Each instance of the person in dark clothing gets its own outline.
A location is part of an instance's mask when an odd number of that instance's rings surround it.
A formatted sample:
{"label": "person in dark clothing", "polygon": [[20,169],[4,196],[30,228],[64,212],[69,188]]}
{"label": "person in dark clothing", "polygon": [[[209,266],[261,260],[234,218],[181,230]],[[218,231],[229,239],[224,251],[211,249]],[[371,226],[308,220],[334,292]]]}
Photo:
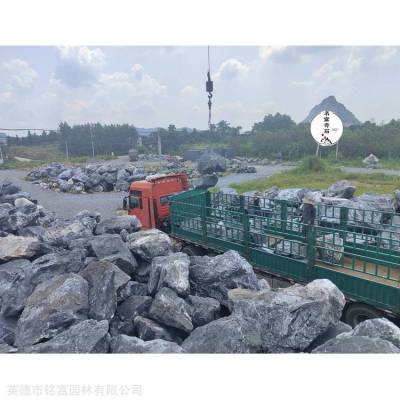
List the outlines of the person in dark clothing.
{"label": "person in dark clothing", "polygon": [[[301,222],[306,225],[314,225],[315,220],[316,216],[316,208],[314,202],[314,200],[310,197],[306,195],[305,195],[303,199],[302,215]],[[306,227],[304,225],[303,227],[303,233],[305,233],[305,231]]]}

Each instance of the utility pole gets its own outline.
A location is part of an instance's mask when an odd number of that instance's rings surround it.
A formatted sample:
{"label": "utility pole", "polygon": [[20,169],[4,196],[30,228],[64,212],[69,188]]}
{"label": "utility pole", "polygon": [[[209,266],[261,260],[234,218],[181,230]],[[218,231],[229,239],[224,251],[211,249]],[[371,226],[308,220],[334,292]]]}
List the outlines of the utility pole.
{"label": "utility pole", "polygon": [[92,151],[92,155],[93,159],[95,158],[94,143],[92,128],[91,124],[89,124],[89,128],[91,140]]}
{"label": "utility pole", "polygon": [[336,161],[338,161],[338,146],[339,140],[336,145]]}
{"label": "utility pole", "polygon": [[66,138],[65,143],[66,157],[68,161],[69,159],[69,151],[68,146],[67,139]]}
{"label": "utility pole", "polygon": [[160,131],[158,129],[157,137],[157,141],[158,155],[162,155],[161,139]]}

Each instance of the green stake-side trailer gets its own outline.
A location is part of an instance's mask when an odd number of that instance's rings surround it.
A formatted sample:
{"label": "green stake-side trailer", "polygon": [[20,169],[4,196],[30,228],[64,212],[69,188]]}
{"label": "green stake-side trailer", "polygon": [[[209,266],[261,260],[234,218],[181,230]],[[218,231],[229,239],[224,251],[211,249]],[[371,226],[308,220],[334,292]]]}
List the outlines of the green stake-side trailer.
{"label": "green stake-side trailer", "polygon": [[400,215],[384,211],[359,209],[340,207],[327,203],[317,205],[317,217],[314,225],[305,225],[300,222],[298,203],[261,199],[264,203],[262,207],[256,206],[253,197],[222,194],[196,189],[182,192],[171,197],[170,202],[170,233],[172,237],[184,242],[187,251],[195,252],[199,248],[221,252],[234,249],[241,254],[256,268],[272,276],[293,282],[306,283],[315,279],[329,279],[341,289],[348,301],[343,318],[353,326],[364,319],[387,315],[394,317],[400,317]]}

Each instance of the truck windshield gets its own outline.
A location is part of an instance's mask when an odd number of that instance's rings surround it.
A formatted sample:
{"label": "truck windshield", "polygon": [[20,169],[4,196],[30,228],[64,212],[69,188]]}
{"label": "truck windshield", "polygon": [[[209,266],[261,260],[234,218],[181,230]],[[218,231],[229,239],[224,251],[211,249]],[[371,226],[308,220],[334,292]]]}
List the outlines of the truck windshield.
{"label": "truck windshield", "polygon": [[130,192],[129,201],[129,207],[132,208],[137,208],[142,209],[142,192],[140,191],[132,191]]}

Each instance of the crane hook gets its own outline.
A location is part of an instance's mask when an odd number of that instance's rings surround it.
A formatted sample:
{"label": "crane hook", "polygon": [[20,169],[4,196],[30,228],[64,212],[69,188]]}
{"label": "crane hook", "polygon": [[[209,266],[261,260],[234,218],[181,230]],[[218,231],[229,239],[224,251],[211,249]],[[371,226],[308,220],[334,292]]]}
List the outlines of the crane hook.
{"label": "crane hook", "polygon": [[208,94],[208,106],[209,112],[208,125],[210,132],[212,127],[211,118],[211,112],[212,104],[211,100],[213,96],[212,94],[213,90],[213,81],[211,80],[210,67],[210,46],[208,46],[208,68],[206,86],[206,91]]}

